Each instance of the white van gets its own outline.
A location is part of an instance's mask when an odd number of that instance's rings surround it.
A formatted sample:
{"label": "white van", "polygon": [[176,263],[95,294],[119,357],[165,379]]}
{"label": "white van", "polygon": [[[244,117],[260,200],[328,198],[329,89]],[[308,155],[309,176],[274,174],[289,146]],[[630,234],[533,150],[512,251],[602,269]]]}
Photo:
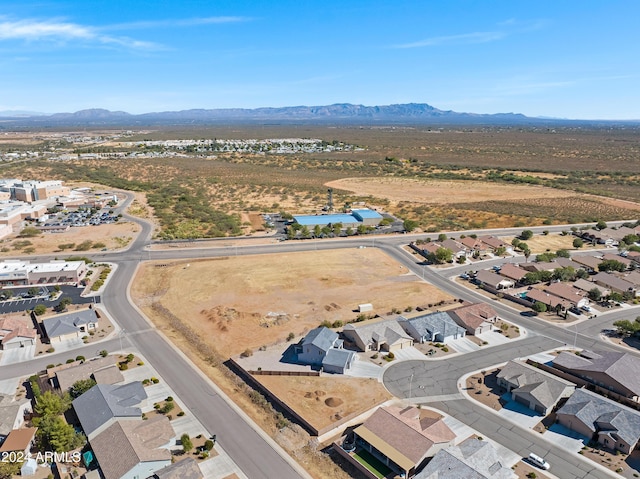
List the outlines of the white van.
{"label": "white van", "polygon": [[539,456],[535,454],[531,453],[528,457],[529,462],[538,467],[545,470],[549,470],[550,469],[550,465],[546,460]]}

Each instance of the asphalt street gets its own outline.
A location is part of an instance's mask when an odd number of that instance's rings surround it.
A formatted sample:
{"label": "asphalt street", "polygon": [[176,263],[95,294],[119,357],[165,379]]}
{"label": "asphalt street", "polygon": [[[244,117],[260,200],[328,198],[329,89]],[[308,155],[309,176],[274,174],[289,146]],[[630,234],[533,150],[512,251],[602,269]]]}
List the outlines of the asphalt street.
{"label": "asphalt street", "polygon": [[[471,301],[486,300],[484,296],[448,280],[451,271],[441,273],[416,263],[415,258],[398,247],[428,235],[367,236],[327,240],[293,241],[254,246],[230,246],[202,249],[178,247],[160,251],[149,251],[151,225],[136,218],[127,218],[142,225],[142,231],[126,251],[92,254],[94,261],[117,263],[118,267],[112,274],[102,298],[103,305],[124,331],[121,335],[103,343],[74,350],[73,355],[95,356],[97,349],[118,350],[121,344],[134,346],[141,352],[211,434],[216,434],[221,445],[249,478],[296,478],[308,475],[249,421],[180,353],[154,329],[132,304],[128,295],[129,286],[140,263],[149,260],[174,260],[321,250],[355,247],[378,247],[419,276],[453,296]],[[574,328],[565,329],[536,318],[525,318],[499,301],[492,303],[501,317],[526,328],[530,334],[526,339],[442,361],[433,360],[409,361],[393,365],[385,372],[384,381],[390,391],[399,397],[423,400],[524,456],[532,451],[545,456],[553,466],[553,473],[560,478],[592,478],[609,477],[578,455],[565,456],[551,448],[541,437],[493,415],[458,393],[458,379],[466,373],[574,342],[580,347],[615,349],[614,345],[602,342],[599,336],[600,330],[617,319],[630,317],[631,311],[618,311],[577,324]],[[52,362],[61,362],[70,352],[36,357],[33,361],[0,368],[0,379],[28,375]],[[447,233],[449,237],[457,237],[461,234],[519,234],[523,228],[511,228],[503,230],[484,230]],[[530,228],[533,232],[569,230],[571,225]],[[134,197],[127,194],[127,201],[118,209],[122,212]],[[41,260],[51,259],[47,255],[37,257]],[[449,400],[442,400],[442,396],[450,396]]]}

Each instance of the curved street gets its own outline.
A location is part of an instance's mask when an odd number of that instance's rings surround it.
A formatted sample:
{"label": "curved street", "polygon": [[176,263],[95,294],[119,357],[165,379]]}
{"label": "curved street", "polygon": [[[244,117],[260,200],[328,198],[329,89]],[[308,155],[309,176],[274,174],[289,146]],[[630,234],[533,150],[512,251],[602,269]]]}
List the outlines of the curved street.
{"label": "curved street", "polygon": [[[120,343],[133,346],[141,352],[209,432],[216,435],[223,448],[249,478],[293,478],[310,476],[241,411],[179,351],[161,335],[131,302],[128,291],[140,263],[149,260],[172,260],[322,250],[362,246],[380,248],[415,274],[452,296],[470,301],[487,300],[483,296],[444,277],[458,273],[455,267],[441,272],[416,263],[415,258],[400,248],[411,240],[427,235],[401,235],[386,237],[357,237],[348,239],[293,241],[263,245],[226,246],[211,248],[188,248],[153,251],[149,248],[152,226],[143,220],[125,215],[130,220],[140,224],[142,231],[125,251],[94,254],[95,261],[108,261],[118,265],[108,282],[102,297],[103,305],[124,331],[119,337],[100,343],[100,348],[117,349]],[[603,342],[598,335],[603,328],[610,327],[613,321],[630,316],[629,309],[610,313],[581,322],[570,328],[565,328],[534,318],[521,316],[513,309],[495,300],[492,304],[502,318],[526,329],[528,333],[524,339],[443,360],[410,360],[391,365],[384,373],[383,383],[394,396],[437,408],[523,456],[533,451],[545,457],[553,466],[554,475],[564,478],[600,478],[613,476],[580,456],[556,450],[538,435],[509,422],[468,399],[460,391],[459,379],[466,374],[518,358],[574,343],[580,348],[619,349],[615,345]],[[58,354],[4,367],[0,370],[0,379],[29,374],[55,360]],[[530,228],[537,232],[566,230],[568,226]],[[489,233],[518,234],[521,227],[502,230],[488,230]],[[94,355],[95,345],[78,349],[77,354]],[[134,197],[127,193],[127,199],[118,209],[123,212]],[[454,232],[458,236],[475,232]],[[495,264],[505,260],[494,260],[486,264]]]}

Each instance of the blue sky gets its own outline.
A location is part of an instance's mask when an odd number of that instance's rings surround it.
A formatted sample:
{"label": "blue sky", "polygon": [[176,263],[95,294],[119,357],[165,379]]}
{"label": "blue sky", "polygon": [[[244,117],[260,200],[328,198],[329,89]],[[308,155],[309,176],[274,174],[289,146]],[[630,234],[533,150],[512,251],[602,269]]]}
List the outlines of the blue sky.
{"label": "blue sky", "polygon": [[234,0],[2,0],[0,11],[0,110],[27,110],[51,113],[97,107],[136,113],[196,108],[259,107],[348,103],[374,105],[415,102],[428,103],[440,109],[483,113],[516,112],[528,115],[589,119],[640,119],[640,2],[633,0],[494,1],[450,0],[322,0]]}

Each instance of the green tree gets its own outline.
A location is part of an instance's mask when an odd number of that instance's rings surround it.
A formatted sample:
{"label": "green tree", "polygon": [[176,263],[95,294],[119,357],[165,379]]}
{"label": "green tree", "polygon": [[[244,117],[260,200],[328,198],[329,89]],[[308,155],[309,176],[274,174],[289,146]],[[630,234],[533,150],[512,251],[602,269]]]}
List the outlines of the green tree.
{"label": "green tree", "polygon": [[542,313],[547,311],[547,305],[539,301],[537,301],[532,307],[534,311],[539,312],[537,313]]}
{"label": "green tree", "polygon": [[204,444],[204,448],[206,451],[210,451],[213,449],[214,445],[213,441],[209,439],[207,440],[206,440]]}
{"label": "green tree", "polygon": [[339,236],[342,230],[343,224],[339,222],[332,224],[332,232],[335,236]]}
{"label": "green tree", "polygon": [[31,296],[35,296],[39,293],[39,289],[35,287],[32,287],[28,289],[27,293]]}
{"label": "green tree", "polygon": [[569,267],[556,268],[553,272],[552,278],[558,280],[562,282],[566,282],[575,280],[576,275],[576,271],[573,267],[569,266]]}
{"label": "green tree", "polygon": [[71,303],[72,305],[72,299],[67,296],[66,296],[62,298],[58,304],[54,309],[58,312],[64,311]]}
{"label": "green tree", "polygon": [[66,452],[83,446],[86,442],[84,435],[76,433],[74,427],[66,422],[62,416],[43,416],[38,423],[38,430],[36,436],[42,449],[47,450],[51,450],[57,452]]}
{"label": "green tree", "polygon": [[614,291],[609,294],[607,299],[610,301],[618,302],[622,302],[624,299],[623,295],[620,293]]}
{"label": "green tree", "polygon": [[637,334],[640,330],[640,317],[638,317],[632,322],[628,320],[622,320],[616,321],[612,324],[617,328],[618,333],[626,337]]}
{"label": "green tree", "polygon": [[311,234],[308,227],[305,225],[303,225],[300,231],[301,237],[306,239],[309,238],[310,238]]}
{"label": "green tree", "polygon": [[314,228],[314,233],[313,233],[316,238],[320,237],[322,231],[320,225],[315,225]]}
{"label": "green tree", "polygon": [[193,444],[188,434],[187,435],[186,433],[181,436],[180,440],[183,447],[184,452],[188,452],[192,450],[193,448]]}
{"label": "green tree", "polygon": [[601,300],[602,296],[601,290],[598,288],[596,288],[595,287],[588,291],[588,296],[590,300],[597,302]]}
{"label": "green tree", "polygon": [[0,461],[0,479],[12,479],[13,476],[17,476],[20,472],[23,462],[18,461],[12,462],[8,461]]}
{"label": "green tree", "polygon": [[406,219],[408,220],[404,220],[403,225],[404,230],[408,232],[411,232],[417,228],[418,224],[418,222],[414,220]]}
{"label": "green tree", "polygon": [[438,237],[438,241],[441,242],[445,241],[447,239],[447,235],[443,233],[440,233]]}
{"label": "green tree", "polygon": [[20,232],[19,237],[33,237],[41,235],[42,233],[41,231],[34,227],[29,226],[27,227],[26,227]]}
{"label": "green tree", "polygon": [[566,258],[570,258],[570,254],[568,250],[564,249],[561,249],[556,252],[556,256]]}
{"label": "green tree", "polygon": [[582,248],[584,244],[584,242],[583,240],[579,238],[575,238],[573,241],[573,247],[576,248]]}
{"label": "green tree", "polygon": [[501,246],[495,249],[497,250],[494,251],[494,255],[499,256],[504,256],[506,253],[506,248],[503,246]]}
{"label": "green tree", "polygon": [[612,259],[610,260],[605,260],[601,262],[598,266],[598,270],[601,272],[617,271],[620,272],[626,271],[627,267],[624,263]]}
{"label": "green tree", "polygon": [[447,248],[445,248],[441,247],[437,249],[435,253],[435,257],[436,261],[440,264],[447,263],[451,261],[452,261],[453,255],[453,251]]}
{"label": "green tree", "polygon": [[530,230],[523,230],[521,234],[520,235],[520,239],[525,240],[525,241],[531,239],[533,236],[533,232]]}
{"label": "green tree", "polygon": [[47,309],[45,305],[43,304],[39,304],[34,307],[34,310],[33,310],[36,315],[36,316],[40,316],[46,313]]}
{"label": "green tree", "polygon": [[516,238],[514,238],[511,243],[512,246],[517,249],[519,248],[521,243],[520,239]]}
{"label": "green tree", "polygon": [[58,394],[51,391],[45,391],[38,399],[34,409],[37,414],[41,416],[59,416],[68,410],[71,405],[71,398],[68,393]]}
{"label": "green tree", "polygon": [[603,230],[603,229],[607,228],[607,223],[602,220],[599,220],[595,226],[595,228],[599,230]]}
{"label": "green tree", "polygon": [[71,386],[70,393],[71,397],[75,399],[96,385],[96,381],[90,378],[88,379],[82,379],[77,381]]}

